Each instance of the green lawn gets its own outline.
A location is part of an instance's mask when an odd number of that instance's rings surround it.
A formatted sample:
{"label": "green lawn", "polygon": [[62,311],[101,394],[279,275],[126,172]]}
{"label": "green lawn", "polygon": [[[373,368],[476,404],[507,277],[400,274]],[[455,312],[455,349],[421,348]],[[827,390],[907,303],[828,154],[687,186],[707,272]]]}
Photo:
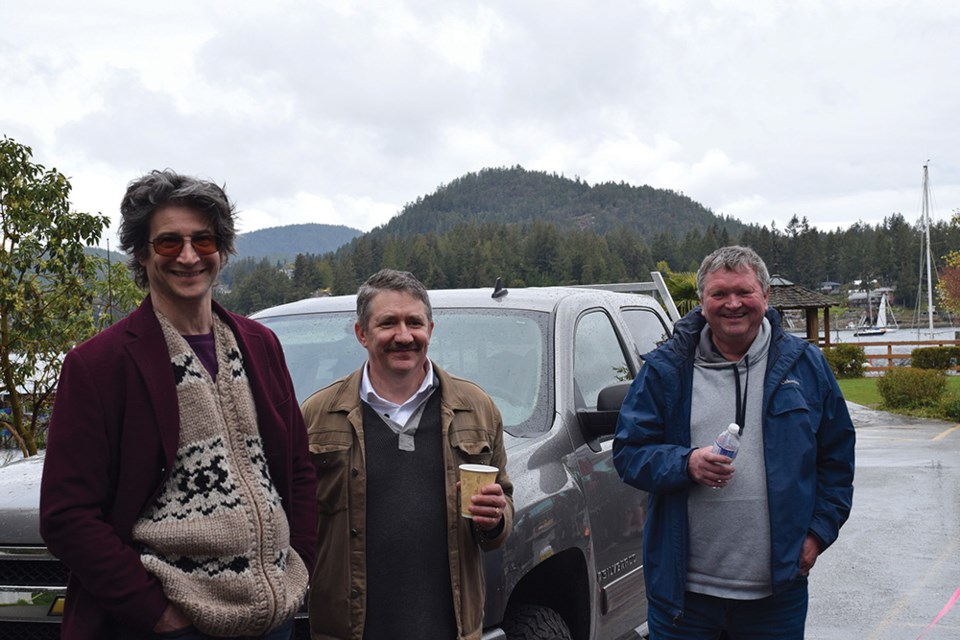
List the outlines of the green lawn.
{"label": "green lawn", "polygon": [[[887,409],[882,406],[882,398],[877,388],[877,377],[869,377],[865,378],[841,379],[838,382],[846,400],[872,408],[888,410],[905,415],[950,420],[950,418],[943,414],[939,407],[933,407],[915,410]],[[947,389],[944,397],[960,397],[960,376],[951,375],[947,377]]]}
{"label": "green lawn", "polygon": [[882,402],[882,399],[877,388],[876,377],[869,378],[862,378],[842,379],[838,380],[841,389],[846,400],[862,405],[877,409]]}

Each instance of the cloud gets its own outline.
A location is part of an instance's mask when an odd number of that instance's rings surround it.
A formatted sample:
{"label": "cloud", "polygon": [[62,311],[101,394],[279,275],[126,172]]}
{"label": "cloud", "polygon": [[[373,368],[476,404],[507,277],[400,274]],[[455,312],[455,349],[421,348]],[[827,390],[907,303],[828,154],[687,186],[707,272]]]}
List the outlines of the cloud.
{"label": "cloud", "polygon": [[549,1],[338,0],[208,3],[172,0],[159,6],[96,1],[80,4],[52,0],[42,3],[0,5],[0,68],[4,68],[0,131],[35,147],[37,159],[73,177],[77,209],[114,213],[126,182],[147,170],[168,167],[224,183],[245,214],[244,228],[307,221],[347,224],[366,230],[389,220],[402,206],[471,170],[517,165],[597,182],[621,181],[681,191],[714,211],[765,224],[797,214],[826,229],[860,220],[876,223],[894,211],[915,215],[921,165],[928,159],[946,211],[957,207],[960,91],[951,66],[960,55],[960,5],[929,0],[850,0],[843,3],[735,0]]}

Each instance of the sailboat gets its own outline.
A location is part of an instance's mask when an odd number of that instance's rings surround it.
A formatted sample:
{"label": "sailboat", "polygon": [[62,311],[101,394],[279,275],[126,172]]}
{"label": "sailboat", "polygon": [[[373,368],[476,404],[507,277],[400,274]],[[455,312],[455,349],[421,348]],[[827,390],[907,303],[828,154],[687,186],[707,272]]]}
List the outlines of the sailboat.
{"label": "sailboat", "polygon": [[919,277],[920,288],[918,292],[916,313],[917,323],[917,335],[920,336],[920,326],[919,319],[921,308],[921,294],[924,283],[924,266],[926,274],[928,330],[932,339],[934,332],[933,313],[934,315],[933,294],[932,263],[930,245],[930,193],[928,165],[924,163],[923,168],[921,227],[922,225],[921,246],[920,279]]}
{"label": "sailboat", "polygon": [[[854,336],[874,336],[883,335],[888,331],[887,304],[887,298],[885,292],[881,297],[875,323],[872,325],[869,324],[870,317],[865,318],[865,322],[854,332]],[[893,329],[897,328],[895,317],[891,313],[890,320],[892,319]]]}

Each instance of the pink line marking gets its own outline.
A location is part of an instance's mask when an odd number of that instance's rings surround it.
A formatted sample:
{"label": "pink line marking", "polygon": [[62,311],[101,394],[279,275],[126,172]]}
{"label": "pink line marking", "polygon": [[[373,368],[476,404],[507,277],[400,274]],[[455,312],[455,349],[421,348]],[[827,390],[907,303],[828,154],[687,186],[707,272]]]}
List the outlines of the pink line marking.
{"label": "pink line marking", "polygon": [[943,608],[935,618],[922,633],[918,636],[917,640],[920,640],[931,628],[935,626],[940,619],[947,613],[960,598],[960,588],[959,586]]}

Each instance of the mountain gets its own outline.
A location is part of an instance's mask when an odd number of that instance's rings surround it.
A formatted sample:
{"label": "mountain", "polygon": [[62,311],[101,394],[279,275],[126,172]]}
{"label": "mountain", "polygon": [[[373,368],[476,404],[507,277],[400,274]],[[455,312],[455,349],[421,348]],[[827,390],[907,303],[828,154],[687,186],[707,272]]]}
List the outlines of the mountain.
{"label": "mountain", "polygon": [[739,235],[747,226],[733,218],[720,216],[686,196],[671,190],[609,182],[592,185],[577,178],[571,179],[560,175],[528,170],[516,166],[509,168],[491,168],[467,174],[404,207],[399,215],[369,233],[401,237],[423,233],[443,233],[460,224],[528,224],[538,220],[555,225],[560,230],[588,230],[602,235],[621,229],[630,229],[649,239],[664,232],[680,237],[692,230],[702,231],[714,224],[732,235]]}
{"label": "mountain", "polygon": [[111,250],[108,253],[108,250],[98,247],[88,247],[83,248],[85,253],[98,256],[105,259],[108,259],[113,262],[125,262],[128,257],[126,254]]}
{"label": "mountain", "polygon": [[268,258],[275,261],[290,262],[299,254],[309,254],[320,255],[334,251],[362,234],[360,230],[340,225],[331,225],[315,223],[308,223],[266,228],[237,235],[236,246],[239,259],[248,258]]}
{"label": "mountain", "polygon": [[[235,243],[238,255],[232,258],[230,262],[245,258],[261,259],[265,257],[274,261],[291,262],[299,253],[319,255],[334,251],[362,234],[360,230],[340,225],[331,225],[315,223],[307,223],[274,227],[238,234]],[[87,247],[84,251],[105,258],[109,256],[107,250],[97,247]],[[126,262],[128,255],[110,250],[109,257],[114,262]]]}

